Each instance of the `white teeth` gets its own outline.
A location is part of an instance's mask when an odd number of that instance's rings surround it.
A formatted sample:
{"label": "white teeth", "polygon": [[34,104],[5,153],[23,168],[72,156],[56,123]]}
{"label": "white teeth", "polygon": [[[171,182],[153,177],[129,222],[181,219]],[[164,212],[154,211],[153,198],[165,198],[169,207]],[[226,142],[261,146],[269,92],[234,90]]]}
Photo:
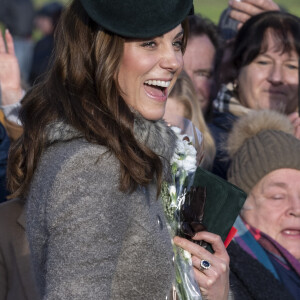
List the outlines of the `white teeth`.
{"label": "white teeth", "polygon": [[284,232],[289,235],[298,235],[300,232],[299,230],[285,230]]}
{"label": "white teeth", "polygon": [[168,87],[170,85],[170,81],[153,80],[152,80],[148,80],[144,82],[149,85],[153,85],[163,87]]}

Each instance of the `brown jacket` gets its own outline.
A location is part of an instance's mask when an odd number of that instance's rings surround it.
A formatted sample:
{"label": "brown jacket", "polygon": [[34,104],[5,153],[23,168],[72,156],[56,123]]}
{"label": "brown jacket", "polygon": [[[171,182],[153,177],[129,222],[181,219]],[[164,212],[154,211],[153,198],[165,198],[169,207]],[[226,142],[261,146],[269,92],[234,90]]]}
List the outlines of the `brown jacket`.
{"label": "brown jacket", "polygon": [[7,133],[11,140],[15,140],[20,137],[23,132],[23,127],[17,124],[6,119],[2,110],[0,110],[0,121],[6,129]]}
{"label": "brown jacket", "polygon": [[33,275],[30,263],[29,245],[25,233],[25,215],[23,209],[25,204],[19,199],[14,199],[1,204],[0,207],[0,300],[37,300],[39,299],[33,279]]}

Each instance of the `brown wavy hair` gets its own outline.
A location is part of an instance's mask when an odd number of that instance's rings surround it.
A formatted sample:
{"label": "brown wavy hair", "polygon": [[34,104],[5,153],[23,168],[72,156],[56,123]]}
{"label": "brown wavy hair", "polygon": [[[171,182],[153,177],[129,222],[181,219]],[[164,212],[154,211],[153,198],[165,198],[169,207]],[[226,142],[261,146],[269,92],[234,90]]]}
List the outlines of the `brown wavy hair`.
{"label": "brown wavy hair", "polygon": [[[24,133],[11,147],[8,163],[8,187],[12,194],[9,198],[18,197],[25,197],[38,162],[46,145],[45,127],[56,120],[61,120],[71,125],[83,134],[89,142],[105,146],[120,160],[120,190],[126,192],[133,192],[138,185],[146,186],[156,177],[157,183],[157,195],[159,195],[162,178],[162,164],[159,157],[155,153],[135,139],[133,131],[133,125],[134,115],[120,95],[120,88],[116,80],[122,56],[125,39],[119,36],[101,29],[85,12],[79,1],[75,0],[64,12],[58,25],[55,35],[55,47],[52,67],[49,71],[44,80],[32,88],[27,94],[22,102],[20,116],[24,129]],[[184,52],[187,36],[187,20],[182,23],[184,31]]]}

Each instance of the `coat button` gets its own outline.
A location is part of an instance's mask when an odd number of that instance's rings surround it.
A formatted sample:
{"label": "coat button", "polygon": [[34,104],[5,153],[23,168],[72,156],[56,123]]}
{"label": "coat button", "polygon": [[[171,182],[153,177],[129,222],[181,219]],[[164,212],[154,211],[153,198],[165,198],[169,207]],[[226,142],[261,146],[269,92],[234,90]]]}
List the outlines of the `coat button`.
{"label": "coat button", "polygon": [[161,230],[163,229],[163,224],[160,216],[158,214],[157,216],[157,221],[158,225]]}

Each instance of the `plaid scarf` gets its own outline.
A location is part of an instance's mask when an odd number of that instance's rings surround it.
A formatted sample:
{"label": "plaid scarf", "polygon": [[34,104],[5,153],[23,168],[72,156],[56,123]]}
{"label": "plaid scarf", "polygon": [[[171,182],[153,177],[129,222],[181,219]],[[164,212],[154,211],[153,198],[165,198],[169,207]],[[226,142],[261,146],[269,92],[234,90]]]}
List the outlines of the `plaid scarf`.
{"label": "plaid scarf", "polygon": [[234,226],[238,229],[238,231],[234,239],[249,255],[256,259],[268,269],[272,272],[276,279],[280,279],[276,271],[267,255],[266,251],[272,254],[275,260],[283,267],[288,270],[293,270],[300,277],[300,262],[289,252],[272,238],[266,234],[244,222],[239,216]]}
{"label": "plaid scarf", "polygon": [[229,83],[226,85],[222,85],[216,99],[213,102],[213,108],[219,112],[229,112],[235,116],[239,117],[244,115],[250,112],[252,110],[248,108],[247,108],[240,103],[237,97],[237,94],[235,90],[234,85],[233,83]]}
{"label": "plaid scarf", "polygon": [[258,229],[253,227],[246,223],[245,224],[246,228],[247,228],[258,243],[267,251],[273,255],[275,259],[280,265],[288,270],[289,270],[293,269],[300,277],[300,262],[288,251],[277,242],[269,236]]}

